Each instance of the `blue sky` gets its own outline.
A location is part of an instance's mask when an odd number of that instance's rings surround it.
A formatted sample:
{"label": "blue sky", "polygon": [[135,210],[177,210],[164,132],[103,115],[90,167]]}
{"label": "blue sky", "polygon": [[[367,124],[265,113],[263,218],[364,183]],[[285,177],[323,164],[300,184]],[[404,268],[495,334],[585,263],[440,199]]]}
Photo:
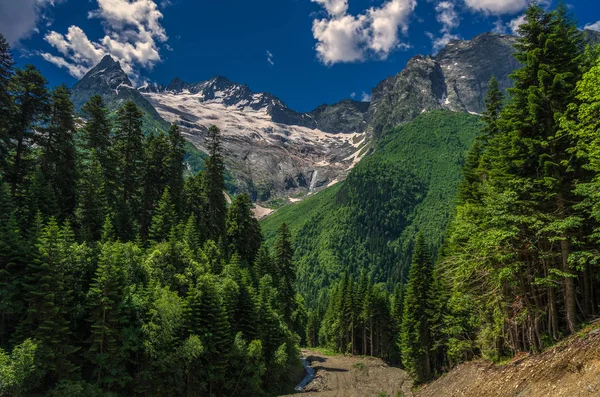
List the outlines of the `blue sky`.
{"label": "blue sky", "polygon": [[[39,67],[52,85],[64,82],[71,85],[105,54],[114,55],[137,84],[150,80],[166,84],[175,76],[190,82],[208,79],[216,75],[223,75],[234,81],[247,84],[255,91],[268,91],[278,96],[291,107],[300,111],[310,110],[323,103],[333,103],[345,98],[367,99],[371,89],[381,80],[400,71],[411,56],[434,52],[451,38],[469,39],[480,33],[493,30],[508,33],[516,26],[529,0],[200,0],[0,0],[0,30],[12,44],[17,65],[31,63]],[[570,0],[569,4],[580,25],[600,30],[600,0]]]}

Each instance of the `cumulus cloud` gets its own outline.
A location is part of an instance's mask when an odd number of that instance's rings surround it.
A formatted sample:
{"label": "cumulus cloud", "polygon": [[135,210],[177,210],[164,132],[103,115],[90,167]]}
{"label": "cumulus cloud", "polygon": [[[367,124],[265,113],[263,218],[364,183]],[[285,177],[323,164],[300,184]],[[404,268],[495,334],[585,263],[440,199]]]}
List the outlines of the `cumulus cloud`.
{"label": "cumulus cloud", "polygon": [[350,95],[350,98],[354,99],[355,97],[356,99],[356,92],[352,92]]}
{"label": "cumulus cloud", "polygon": [[267,58],[267,62],[272,66],[274,66],[274,56],[268,49],[266,52]]}
{"label": "cumulus cloud", "polygon": [[513,19],[508,23],[508,27],[513,34],[518,34],[519,28],[522,25],[526,23],[526,18],[524,14]]}
{"label": "cumulus cloud", "polygon": [[371,95],[363,91],[361,97],[361,101],[364,102],[371,102]]}
{"label": "cumulus cloud", "polygon": [[64,1],[62,0],[10,0],[8,1],[0,1],[0,33],[2,33],[10,44],[15,44],[20,40],[29,37],[36,29],[37,24],[43,19],[45,10],[49,7]]}
{"label": "cumulus cloud", "polygon": [[460,18],[458,13],[455,8],[454,3],[450,1],[440,1],[435,7],[437,21],[443,26],[440,30],[441,36],[436,36],[433,34],[425,32],[432,41],[432,49],[435,54],[452,40],[458,39],[461,37],[452,33],[452,30],[456,28],[460,25]]}
{"label": "cumulus cloud", "polygon": [[91,19],[100,19],[106,35],[97,41],[90,40],[84,31],[79,26],[71,26],[66,34],[51,31],[46,34],[45,40],[58,51],[60,55],[46,53],[40,54],[45,60],[65,69],[76,78],[80,78],[106,55],[111,55],[119,60],[125,72],[135,80],[139,77],[138,68],[151,68],[162,59],[159,52],[159,44],[167,41],[168,37],[160,22],[163,16],[153,0],[97,0],[98,9],[91,11],[88,16]]}
{"label": "cumulus cloud", "polygon": [[513,14],[525,9],[531,0],[465,0],[465,3],[468,8],[474,11],[481,12],[487,14],[501,15],[502,14]]}
{"label": "cumulus cloud", "polygon": [[584,28],[586,29],[598,31],[600,32],[600,21],[597,21],[597,22],[589,24],[586,24]]}
{"label": "cumulus cloud", "polygon": [[398,48],[407,47],[407,43],[401,43],[398,36],[400,31],[406,35],[409,19],[416,5],[416,0],[388,0],[379,7],[372,7],[357,16],[348,14],[348,0],[311,0],[315,2],[321,4],[327,12],[327,17],[313,20],[312,33],[317,42],[316,49],[319,60],[327,65],[343,62],[356,62],[365,60],[370,56],[386,59],[390,52]]}
{"label": "cumulus cloud", "polygon": [[341,17],[347,12],[348,8],[348,0],[310,0],[313,2],[320,4],[325,8],[329,15],[336,17]]}

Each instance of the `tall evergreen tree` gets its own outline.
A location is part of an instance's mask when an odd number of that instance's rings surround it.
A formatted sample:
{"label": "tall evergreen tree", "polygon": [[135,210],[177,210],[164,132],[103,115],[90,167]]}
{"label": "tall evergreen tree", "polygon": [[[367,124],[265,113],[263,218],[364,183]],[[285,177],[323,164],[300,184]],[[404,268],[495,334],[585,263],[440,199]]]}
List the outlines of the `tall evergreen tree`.
{"label": "tall evergreen tree", "polygon": [[[143,173],[143,194],[140,224],[140,230],[143,240],[147,239],[154,211],[159,203],[159,201],[169,183],[169,178],[171,177],[169,165],[170,147],[169,141],[166,134],[160,132],[158,135],[152,134],[147,138],[145,145],[145,159]],[[171,193],[169,198],[172,199]]]}
{"label": "tall evergreen tree", "polygon": [[430,355],[431,343],[428,316],[428,310],[429,294],[432,277],[431,261],[423,234],[420,233],[417,237],[405,296],[402,323],[402,329],[400,337],[400,347],[404,366],[417,382],[423,382],[431,376]]}
{"label": "tall evergreen tree", "polygon": [[168,178],[168,182],[174,205],[178,214],[183,210],[184,190],[184,181],[185,159],[186,150],[185,149],[185,140],[182,135],[180,129],[176,124],[172,124],[168,132],[168,138],[170,146],[170,150],[167,158]]}
{"label": "tall evergreen tree", "polygon": [[141,204],[144,152],[143,148],[142,113],[133,102],[128,101],[119,109],[117,117],[117,127],[115,135],[115,148],[120,157],[119,162],[118,178],[120,185],[119,205],[116,209],[118,224],[115,225],[118,236],[126,241],[134,238],[138,221],[136,215],[140,213]]}
{"label": "tall evergreen tree", "polygon": [[77,166],[76,151],[74,139],[75,127],[73,104],[70,99],[70,91],[64,84],[55,88],[51,94],[50,115],[49,124],[44,133],[39,140],[43,151],[41,161],[41,167],[44,178],[53,189],[55,198],[59,209],[59,214],[48,214],[58,216],[60,220],[68,219],[73,215],[76,204]]}
{"label": "tall evergreen tree", "polygon": [[207,200],[206,205],[206,215],[207,237],[217,242],[225,237],[227,209],[225,195],[224,171],[225,169],[222,151],[220,130],[215,125],[209,128],[206,145],[209,155],[205,162],[205,170],[204,183]]}
{"label": "tall evergreen tree", "polygon": [[247,193],[243,193],[235,198],[228,211],[226,223],[227,230],[226,239],[227,244],[230,255],[237,253],[246,265],[251,265],[254,261],[262,242],[262,236],[259,225],[252,211],[253,205],[250,197]]}
{"label": "tall evergreen tree", "polygon": [[28,65],[23,69],[17,69],[11,80],[9,87],[15,106],[15,112],[12,116],[13,123],[11,123],[9,134],[10,144],[10,161],[7,173],[7,179],[11,186],[11,192],[13,196],[23,200],[26,190],[25,181],[31,174],[33,163],[31,152],[32,145],[36,131],[40,130],[47,118],[49,97],[46,85],[46,80],[34,66]]}
{"label": "tall evergreen tree", "polygon": [[291,236],[286,224],[285,223],[280,226],[274,248],[274,262],[279,278],[279,289],[281,297],[281,304],[283,316],[288,325],[292,326],[292,315],[296,307],[296,292],[295,288],[296,272],[295,266],[293,260],[293,252]]}
{"label": "tall evergreen tree", "polygon": [[89,241],[99,241],[100,239],[108,208],[106,193],[106,181],[103,175],[103,169],[94,149],[92,149],[89,155],[79,181],[78,192],[79,197],[76,218],[82,240]]}
{"label": "tall evergreen tree", "polygon": [[117,154],[113,146],[113,137],[111,131],[112,127],[108,115],[105,104],[101,96],[95,94],[82,106],[81,110],[86,120],[83,127],[84,137],[84,141],[83,145],[87,152],[89,162],[89,156],[93,151],[100,165],[104,182],[104,187],[107,201],[107,205],[114,209],[116,208],[117,192],[117,188],[119,184],[117,172],[118,162]]}
{"label": "tall evergreen tree", "polygon": [[119,263],[124,253],[120,248],[120,244],[107,242],[102,245],[98,266],[87,296],[86,302],[90,315],[88,320],[91,325],[91,334],[88,340],[89,346],[85,355],[90,364],[94,374],[94,379],[97,384],[106,386],[109,390],[124,384],[128,377],[126,370],[121,338],[121,317],[119,311],[119,306],[122,300],[122,291],[124,287],[124,269]]}
{"label": "tall evergreen tree", "polygon": [[4,36],[0,33],[0,171],[0,177],[4,173],[9,147],[9,134],[12,121],[9,115],[13,114],[13,103],[9,93],[9,83],[13,74],[13,60],[9,45]]}
{"label": "tall evergreen tree", "polygon": [[149,233],[149,237],[151,241],[158,242],[165,240],[169,235],[172,229],[176,224],[176,218],[175,207],[173,203],[168,185],[165,189],[152,218],[152,224]]}
{"label": "tall evergreen tree", "polygon": [[204,352],[199,370],[201,370],[208,385],[207,396],[220,395],[224,383],[225,370],[231,346],[233,340],[225,309],[217,290],[214,276],[207,275],[199,278],[197,287],[189,291],[187,304],[188,310],[187,316],[189,333],[200,337],[203,342]]}
{"label": "tall evergreen tree", "polygon": [[55,220],[51,219],[40,235],[37,246],[37,258],[29,267],[26,279],[26,300],[28,304],[26,321],[22,325],[21,333],[25,336],[39,341],[41,353],[44,358],[52,380],[67,379],[77,370],[73,360],[73,355],[79,349],[72,345],[72,332],[69,322],[71,307],[65,303],[72,301],[70,297],[73,286],[69,281],[67,258],[73,242],[71,233],[68,227],[61,230]]}

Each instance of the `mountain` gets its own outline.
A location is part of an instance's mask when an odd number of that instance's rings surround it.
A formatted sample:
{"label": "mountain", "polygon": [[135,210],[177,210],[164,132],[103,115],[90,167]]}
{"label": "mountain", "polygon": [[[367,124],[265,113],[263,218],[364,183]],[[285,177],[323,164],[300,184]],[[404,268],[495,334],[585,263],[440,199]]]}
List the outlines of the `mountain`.
{"label": "mountain", "polygon": [[255,93],[246,85],[236,83],[218,75],[210,80],[190,84],[175,77],[167,86],[148,84],[138,90],[155,108],[163,119],[181,126],[186,137],[199,148],[204,150],[204,139],[209,126],[213,124],[221,128],[227,168],[231,173],[240,191],[249,191],[253,199],[264,202],[277,197],[307,194],[345,178],[346,174],[364,154],[368,140],[365,132],[368,104],[346,100],[334,105],[324,105],[308,113],[299,113],[289,108],[280,99],[269,93]]}
{"label": "mountain", "polygon": [[141,109],[144,114],[144,122],[147,128],[155,129],[158,128],[168,128],[168,124],[161,117],[156,110],[140,92],[136,89],[127,75],[121,67],[119,62],[115,61],[111,56],[107,55],[77,83],[73,86],[71,98],[76,111],[79,111],[84,104],[92,95],[101,95],[109,111],[114,112],[119,108],[127,101],[131,100]]}
{"label": "mountain", "polygon": [[399,73],[384,80],[373,89],[371,105],[368,114],[369,129],[378,137],[399,124],[410,121],[423,112],[439,109],[446,109],[477,114],[482,112],[484,105],[483,101],[487,90],[487,85],[492,75],[498,80],[503,91],[512,86],[509,76],[520,65],[513,57],[513,46],[517,38],[513,36],[490,33],[484,33],[470,40],[452,40],[435,56],[417,56],[409,60],[405,68]]}
{"label": "mountain", "polygon": [[299,290],[306,299],[309,306],[315,307],[322,292],[345,272],[355,275],[368,268],[376,282],[405,280],[410,260],[413,237],[417,231],[425,231],[434,250],[441,244],[443,231],[452,216],[458,184],[462,177],[462,166],[466,153],[482,126],[477,116],[448,110],[438,110],[421,114],[414,120],[392,130],[383,137],[374,153],[363,160],[351,171],[346,180],[301,202],[280,209],[262,221],[262,228],[268,244],[272,243],[278,227],[285,222],[294,235]]}
{"label": "mountain", "polygon": [[116,109],[123,101],[131,99],[143,109],[146,124],[153,128],[173,123],[180,125],[186,138],[199,150],[205,151],[204,141],[208,127],[214,124],[221,129],[232,191],[248,191],[254,200],[272,205],[290,197],[302,197],[344,180],[349,172],[372,148],[372,141],[398,125],[410,121],[424,112],[441,109],[480,114],[489,78],[494,74],[504,90],[510,86],[509,75],[518,65],[511,55],[515,37],[488,33],[467,41],[452,41],[435,56],[418,56],[411,59],[400,73],[384,80],[373,89],[371,104],[347,99],[333,105],[325,104],[305,113],[294,111],[272,93],[254,92],[246,85],[233,82],[222,76],[217,76],[209,80],[191,83],[175,78],[167,85],[148,83],[136,90],[118,63],[108,56],[73,87],[73,99],[77,109],[93,94],[101,94],[111,109]]}

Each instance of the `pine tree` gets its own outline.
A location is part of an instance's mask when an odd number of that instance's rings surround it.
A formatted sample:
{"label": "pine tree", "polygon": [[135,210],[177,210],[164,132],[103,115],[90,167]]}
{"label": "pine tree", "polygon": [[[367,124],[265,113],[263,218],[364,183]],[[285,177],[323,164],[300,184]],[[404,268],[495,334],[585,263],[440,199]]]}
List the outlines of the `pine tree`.
{"label": "pine tree", "polygon": [[40,130],[47,117],[49,96],[46,86],[46,80],[34,66],[28,65],[23,69],[17,69],[11,80],[9,87],[11,95],[15,104],[15,112],[12,116],[13,122],[9,131],[10,147],[10,161],[7,172],[7,180],[11,186],[11,194],[21,200],[25,197],[26,186],[24,186],[27,178],[31,173],[33,162],[31,155],[31,150],[36,130]]}
{"label": "pine tree", "polygon": [[112,146],[113,144],[113,138],[111,132],[111,125],[103,99],[98,95],[93,95],[82,107],[81,111],[86,119],[86,123],[83,127],[84,137],[84,143],[83,145],[87,152],[87,160],[90,161],[92,151],[100,165],[104,182],[104,188],[106,196],[107,204],[111,208],[116,209],[117,192],[119,183],[117,174],[118,162],[117,154]]}
{"label": "pine tree", "polygon": [[124,240],[130,240],[134,238],[137,221],[137,216],[140,212],[141,204],[144,153],[143,146],[142,113],[133,102],[128,101],[118,111],[115,139],[115,151],[120,155],[118,177],[120,188],[119,204],[115,210],[118,221],[116,225],[117,235]]}
{"label": "pine tree", "polygon": [[[567,325],[570,332],[576,329],[577,316],[575,279],[568,259],[572,252],[573,235],[579,222],[570,209],[569,203],[575,200],[571,193],[573,189],[573,175],[570,171],[576,166],[568,154],[571,142],[562,135],[557,122],[573,98],[575,86],[581,75],[580,69],[583,54],[582,37],[565,4],[561,3],[555,11],[546,12],[538,6],[531,6],[526,13],[527,23],[521,26],[522,37],[517,41],[515,57],[525,65],[515,72],[513,78],[516,85],[510,91],[512,102],[503,113],[503,122],[507,127],[510,145],[499,159],[508,166],[506,177],[498,180],[503,184],[519,183],[530,188],[518,193],[532,215],[541,217],[547,225],[544,238],[560,243],[560,250],[550,249],[555,257],[556,268],[564,274],[565,305]],[[528,263],[530,270],[536,267],[536,263]],[[540,348],[534,340],[533,348]],[[526,202],[535,202],[533,206]]]}
{"label": "pine tree", "polygon": [[430,286],[432,277],[431,262],[424,237],[420,232],[416,242],[405,295],[400,342],[400,347],[404,366],[417,382],[423,382],[431,376],[430,357],[431,344],[428,317],[427,319]]}
{"label": "pine tree", "polygon": [[13,335],[24,309],[22,302],[23,284],[27,259],[25,253],[27,249],[21,235],[8,185],[0,181],[0,306],[0,347],[6,347],[9,335]]}
{"label": "pine tree", "polygon": [[207,147],[209,155],[205,162],[205,170],[204,182],[206,197],[206,217],[207,237],[213,241],[218,242],[225,237],[227,209],[225,195],[224,170],[225,172],[224,161],[222,153],[220,130],[215,125],[209,128],[207,139]]}
{"label": "pine tree", "polygon": [[[500,131],[500,114],[503,103],[503,95],[499,87],[498,81],[493,76],[488,85],[488,89],[485,100],[485,111],[483,112],[482,119],[485,123],[481,135],[477,137],[467,156],[463,169],[464,178],[458,189],[458,197],[460,202],[475,201],[481,200],[481,183],[486,177],[485,175],[489,166],[489,159],[490,153],[486,153],[489,141],[497,136]],[[489,152],[493,152],[494,148],[490,148]]]}
{"label": "pine tree", "polygon": [[11,120],[10,115],[14,112],[13,103],[9,93],[9,86],[13,73],[13,60],[9,45],[4,36],[0,33],[0,177],[4,172],[10,143],[9,140],[9,132],[11,129]]}
{"label": "pine tree", "polygon": [[190,334],[199,336],[203,342],[204,350],[199,369],[203,373],[208,386],[208,396],[220,395],[220,391],[225,381],[225,369],[228,361],[231,344],[233,340],[225,309],[218,292],[214,276],[207,275],[199,278],[197,287],[190,290],[187,299],[187,311],[188,330]]}
{"label": "pine tree", "polygon": [[[170,150],[169,141],[167,136],[162,132],[157,135],[151,134],[147,139],[145,145],[145,163],[143,172],[144,176],[143,188],[142,213],[140,221],[140,232],[143,239],[147,239],[153,214],[166,188],[169,184],[170,172],[168,163]],[[172,201],[172,196],[170,193],[170,198]]]}
{"label": "pine tree", "polygon": [[119,263],[124,253],[120,244],[107,242],[102,245],[98,266],[87,297],[86,302],[90,316],[88,320],[91,325],[91,334],[88,340],[89,347],[85,354],[93,370],[95,380],[97,384],[106,386],[109,390],[126,382],[127,376],[120,337],[121,327],[121,317],[119,311],[119,306],[122,299],[122,291],[124,287],[124,270]]}
{"label": "pine tree", "polygon": [[262,236],[258,222],[252,212],[253,204],[250,197],[247,193],[243,193],[235,198],[229,209],[226,224],[227,229],[226,240],[230,255],[237,253],[246,265],[251,265],[254,261],[262,242]]}
{"label": "pine tree", "polygon": [[292,315],[295,309],[296,303],[295,299],[296,295],[295,285],[296,277],[296,270],[293,261],[293,251],[290,233],[285,223],[280,226],[274,248],[274,262],[279,278],[279,288],[281,299],[282,314],[288,326],[292,327]]}
{"label": "pine tree", "polygon": [[44,178],[54,191],[54,195],[59,209],[59,214],[49,214],[58,216],[60,220],[66,220],[73,215],[76,204],[77,159],[74,138],[75,126],[73,105],[70,99],[70,91],[64,84],[55,88],[51,94],[50,115],[49,124],[44,133],[38,140],[42,147],[41,168]]}
{"label": "pine tree", "polygon": [[68,379],[77,369],[73,362],[73,355],[78,349],[72,345],[72,332],[69,321],[71,307],[65,304],[70,301],[70,296],[73,292],[69,281],[67,257],[71,248],[72,240],[72,235],[68,228],[61,230],[56,221],[52,218],[42,232],[39,238],[37,246],[37,258],[29,267],[26,279],[26,300],[28,305],[26,321],[22,323],[21,334],[39,341],[41,353],[46,361],[46,366],[53,380]]}
{"label": "pine tree", "polygon": [[94,148],[89,152],[88,159],[79,181],[78,196],[79,194],[78,207],[76,213],[76,217],[79,228],[79,233],[83,241],[99,241],[102,233],[102,228],[105,221],[108,205],[105,190],[105,181],[101,164]]}
{"label": "pine tree", "polygon": [[206,223],[206,214],[205,210],[207,201],[206,193],[204,187],[204,173],[198,173],[197,175],[188,177],[185,183],[184,191],[185,203],[185,208],[187,216],[193,216],[195,221],[195,228],[198,233],[199,241],[203,243],[208,239]]}
{"label": "pine tree", "polygon": [[264,275],[270,275],[273,279],[277,279],[277,274],[269,251],[265,245],[262,245],[259,250],[256,259],[254,263],[254,273],[257,284]]}
{"label": "pine tree", "polygon": [[173,205],[169,187],[167,185],[152,218],[152,224],[149,233],[150,241],[159,242],[166,240],[175,224],[176,220],[175,206]]}
{"label": "pine tree", "polygon": [[182,135],[180,129],[177,125],[172,124],[168,132],[168,138],[170,146],[170,150],[166,161],[168,170],[168,183],[175,208],[178,214],[183,210],[184,190],[184,181],[185,159],[185,140]]}

